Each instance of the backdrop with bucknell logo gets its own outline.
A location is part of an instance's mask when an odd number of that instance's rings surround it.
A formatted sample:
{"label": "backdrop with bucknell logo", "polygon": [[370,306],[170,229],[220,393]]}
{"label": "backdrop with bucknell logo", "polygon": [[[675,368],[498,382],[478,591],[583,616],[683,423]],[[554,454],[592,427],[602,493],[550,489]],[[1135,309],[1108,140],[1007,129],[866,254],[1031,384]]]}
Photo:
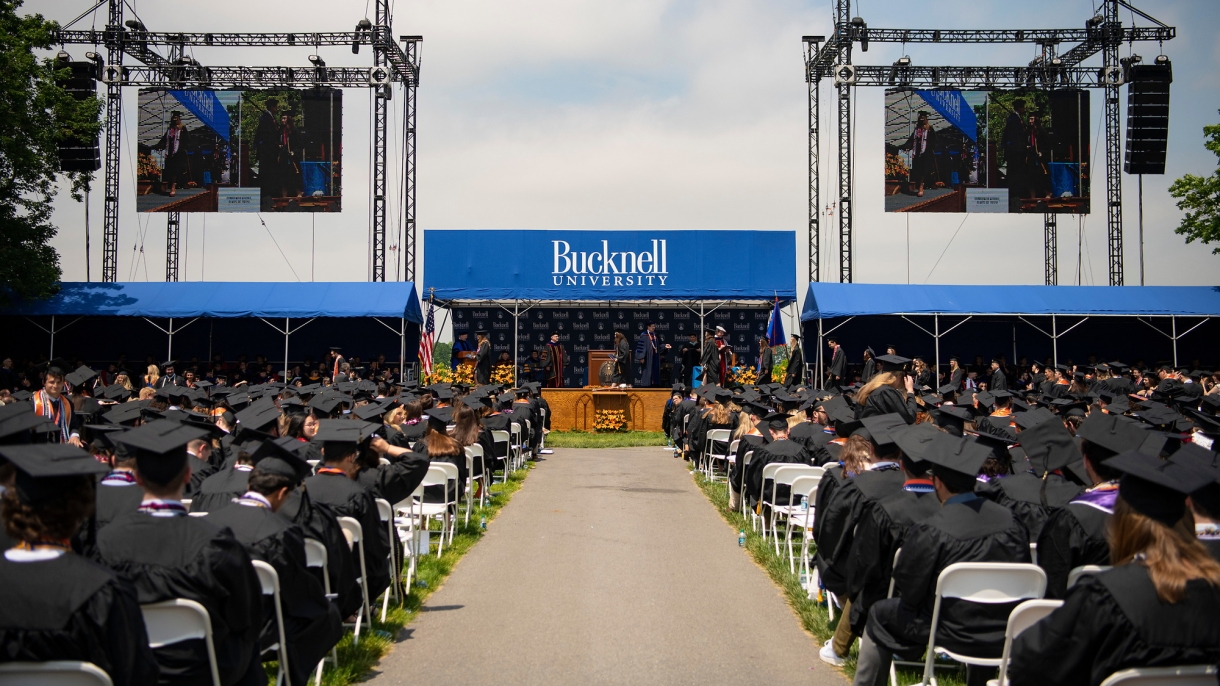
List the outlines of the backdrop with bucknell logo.
{"label": "backdrop with bucknell logo", "polygon": [[[650,320],[654,322],[660,343],[672,345],[662,362],[662,384],[667,387],[681,378],[681,351],[692,333],[699,334],[700,313],[684,308],[535,307],[519,315],[518,364],[527,363],[532,351],[542,351],[552,333],[558,333],[568,357],[564,372],[564,387],[584,386],[588,378],[588,351],[593,350],[614,350],[613,337],[615,331],[621,331],[628,337],[633,353],[633,374],[638,376],[640,371],[634,360],[635,341]],[[722,307],[705,314],[704,326],[710,330],[719,325],[725,329],[740,364],[754,366],[757,362],[759,338],[765,337],[771,307],[737,308]],[[513,334],[513,314],[500,307],[490,305],[475,307],[456,307],[452,309],[452,324],[455,337],[462,332],[472,334],[479,330],[488,330],[493,349],[493,359],[505,352],[512,358]],[[702,335],[697,338],[701,347]]]}

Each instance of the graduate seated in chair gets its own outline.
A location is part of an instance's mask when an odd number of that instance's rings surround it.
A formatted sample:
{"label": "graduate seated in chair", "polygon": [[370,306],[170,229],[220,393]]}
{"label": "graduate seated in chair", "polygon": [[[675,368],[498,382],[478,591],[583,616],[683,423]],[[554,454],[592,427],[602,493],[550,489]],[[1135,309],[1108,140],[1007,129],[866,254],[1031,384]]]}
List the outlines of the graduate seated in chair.
{"label": "graduate seated in chair", "polygon": [[[257,644],[263,621],[261,586],[245,549],[231,532],[201,518],[190,517],[180,499],[191,475],[186,452],[187,443],[207,432],[173,420],[158,420],[127,432],[115,440],[136,451],[136,477],[145,494],[138,510],[118,517],[98,533],[97,554],[101,562],[134,582],[141,605],[180,598],[198,601],[209,611],[221,684],[262,684],[266,680],[258,656]],[[212,684],[207,652],[203,640],[187,640],[154,650],[161,672],[161,684]]]}
{"label": "graduate seated in chair", "polygon": [[[303,529],[277,515],[288,496],[310,472],[310,466],[294,452],[303,444],[289,437],[264,441],[250,458],[254,466],[248,477],[247,490],[237,498],[233,506],[209,514],[205,519],[220,527],[227,527],[253,558],[271,564],[277,572],[280,584],[285,630],[289,646],[287,671],[292,684],[306,684],[311,670],[342,637],[342,627],[339,609],[325,597],[324,587],[307,568]],[[279,640],[272,596],[264,596],[264,619],[260,647],[265,650]]]}

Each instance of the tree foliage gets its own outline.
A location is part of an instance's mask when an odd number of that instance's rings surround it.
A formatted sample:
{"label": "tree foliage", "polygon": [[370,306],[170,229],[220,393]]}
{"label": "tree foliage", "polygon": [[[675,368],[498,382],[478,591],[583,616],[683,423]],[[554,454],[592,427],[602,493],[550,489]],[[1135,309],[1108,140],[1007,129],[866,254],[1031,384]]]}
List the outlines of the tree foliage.
{"label": "tree foliage", "polygon": [[[1191,243],[1197,240],[1204,244],[1220,242],[1220,159],[1216,171],[1209,176],[1205,177],[1188,174],[1174,181],[1169,190],[1171,195],[1178,199],[1177,207],[1186,213],[1179,227],[1175,229],[1175,233],[1186,236],[1186,242]],[[1205,126],[1203,130],[1206,138],[1205,147],[1220,158],[1220,124]],[[1220,245],[1211,250],[1213,254],[1220,254]]]}
{"label": "tree foliage", "polygon": [[[36,50],[49,50],[56,24],[37,14],[20,16],[21,0],[0,0],[0,299],[50,297],[56,290],[61,274],[58,255],[49,242],[58,229],[50,222],[59,166],[57,143],[72,138],[95,138],[99,131],[100,99],[77,100],[56,84],[53,59],[37,57]],[[71,177],[74,198],[87,188],[89,174],[76,174]]]}

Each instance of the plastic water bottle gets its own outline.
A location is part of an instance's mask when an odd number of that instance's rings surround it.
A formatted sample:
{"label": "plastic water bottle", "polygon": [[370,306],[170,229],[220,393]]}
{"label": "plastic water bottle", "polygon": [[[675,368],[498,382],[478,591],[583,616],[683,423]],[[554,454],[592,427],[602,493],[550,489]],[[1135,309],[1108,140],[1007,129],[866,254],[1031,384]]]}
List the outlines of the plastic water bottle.
{"label": "plastic water bottle", "polygon": [[808,496],[802,496],[801,503],[801,509],[803,512],[808,510]]}
{"label": "plastic water bottle", "polygon": [[486,524],[486,518],[485,516],[481,516],[480,521],[480,529],[485,531],[487,527]]}
{"label": "plastic water bottle", "polygon": [[803,568],[799,576],[800,586],[801,584],[802,589],[808,590],[808,578],[806,573]]}
{"label": "plastic water bottle", "polygon": [[739,531],[738,544],[740,548],[744,548],[746,541],[746,535],[743,529]]}

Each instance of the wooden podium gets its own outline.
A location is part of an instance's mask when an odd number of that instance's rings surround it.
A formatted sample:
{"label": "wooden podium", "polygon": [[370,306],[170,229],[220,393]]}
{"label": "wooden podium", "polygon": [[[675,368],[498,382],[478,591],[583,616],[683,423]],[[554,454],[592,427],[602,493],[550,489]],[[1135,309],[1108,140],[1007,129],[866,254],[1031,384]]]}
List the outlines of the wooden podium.
{"label": "wooden podium", "polygon": [[[614,360],[616,355],[615,351],[609,350],[589,350],[587,354],[588,365],[587,372],[587,385],[596,388],[602,386],[599,376],[601,366],[608,360]],[[630,384],[630,379],[626,381]]]}

